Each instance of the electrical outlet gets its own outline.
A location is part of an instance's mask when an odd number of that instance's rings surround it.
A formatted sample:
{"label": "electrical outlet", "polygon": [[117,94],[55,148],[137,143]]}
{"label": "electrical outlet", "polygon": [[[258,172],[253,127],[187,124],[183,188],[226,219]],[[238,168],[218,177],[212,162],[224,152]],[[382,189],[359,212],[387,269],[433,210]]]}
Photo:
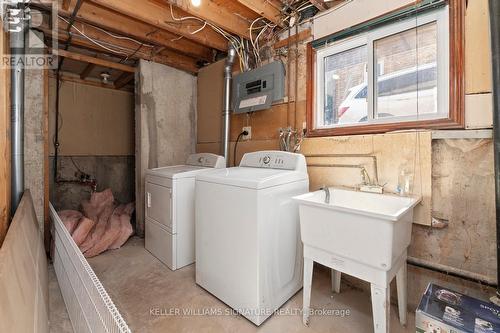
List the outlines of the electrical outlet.
{"label": "electrical outlet", "polygon": [[248,133],[248,135],[244,135],[242,136],[242,140],[251,140],[252,133],[252,129],[251,126],[246,126],[248,127],[244,127],[243,126],[242,131],[247,131]]}

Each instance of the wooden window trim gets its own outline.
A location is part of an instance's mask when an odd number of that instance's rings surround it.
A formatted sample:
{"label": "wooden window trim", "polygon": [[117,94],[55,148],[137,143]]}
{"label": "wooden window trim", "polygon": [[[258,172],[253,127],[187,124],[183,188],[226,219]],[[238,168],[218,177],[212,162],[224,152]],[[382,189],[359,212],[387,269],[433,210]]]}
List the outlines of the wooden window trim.
{"label": "wooden window trim", "polygon": [[307,97],[306,110],[307,137],[312,137],[333,136],[382,133],[399,130],[412,129],[461,129],[465,128],[465,108],[464,61],[465,43],[464,39],[465,33],[465,11],[466,7],[465,0],[449,0],[450,51],[449,100],[449,118],[445,119],[387,123],[342,127],[314,129],[315,95],[315,67],[316,51],[312,46],[312,42],[307,43],[307,50],[306,99]]}

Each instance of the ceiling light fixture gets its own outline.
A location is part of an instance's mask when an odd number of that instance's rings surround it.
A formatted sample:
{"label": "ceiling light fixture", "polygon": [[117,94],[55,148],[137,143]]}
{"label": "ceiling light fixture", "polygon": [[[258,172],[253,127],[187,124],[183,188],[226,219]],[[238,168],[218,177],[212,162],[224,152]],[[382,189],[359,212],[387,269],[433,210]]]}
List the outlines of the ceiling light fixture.
{"label": "ceiling light fixture", "polygon": [[191,4],[196,7],[199,7],[201,4],[201,0],[191,0]]}

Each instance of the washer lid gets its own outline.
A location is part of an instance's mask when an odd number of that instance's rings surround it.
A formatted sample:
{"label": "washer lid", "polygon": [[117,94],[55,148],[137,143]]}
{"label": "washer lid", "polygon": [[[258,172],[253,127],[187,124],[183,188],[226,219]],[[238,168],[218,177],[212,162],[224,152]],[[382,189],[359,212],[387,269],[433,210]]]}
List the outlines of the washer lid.
{"label": "washer lid", "polygon": [[296,171],[273,169],[269,169],[248,167],[232,167],[234,168],[218,169],[214,169],[197,175],[195,180],[207,182],[253,189],[262,189],[298,181],[308,180],[308,177],[307,173]]}
{"label": "washer lid", "polygon": [[174,179],[193,177],[198,173],[203,171],[212,170],[212,168],[203,167],[187,165],[178,165],[176,166],[172,166],[156,168],[147,170],[145,175],[152,175],[165,178]]}

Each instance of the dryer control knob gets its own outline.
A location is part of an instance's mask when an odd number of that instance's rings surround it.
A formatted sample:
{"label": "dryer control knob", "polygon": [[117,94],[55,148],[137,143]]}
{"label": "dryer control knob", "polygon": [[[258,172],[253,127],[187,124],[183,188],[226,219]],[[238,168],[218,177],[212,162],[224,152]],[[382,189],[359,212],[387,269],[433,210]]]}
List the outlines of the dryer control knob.
{"label": "dryer control knob", "polygon": [[263,159],[263,163],[267,165],[268,164],[269,164],[271,159],[270,156],[265,156]]}

